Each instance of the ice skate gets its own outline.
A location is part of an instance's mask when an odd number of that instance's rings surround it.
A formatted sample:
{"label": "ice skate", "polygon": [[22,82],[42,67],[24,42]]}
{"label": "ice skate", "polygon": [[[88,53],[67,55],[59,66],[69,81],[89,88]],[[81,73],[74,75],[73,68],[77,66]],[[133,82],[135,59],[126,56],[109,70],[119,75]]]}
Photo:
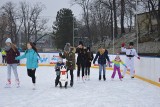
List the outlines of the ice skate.
{"label": "ice skate", "polygon": [[36,90],[36,84],[34,82],[32,90]]}
{"label": "ice skate", "polygon": [[106,78],[104,74],[103,77],[104,81],[106,81]]}
{"label": "ice skate", "polygon": [[16,87],[19,88],[20,86],[20,81],[18,80],[16,80]]}
{"label": "ice skate", "polygon": [[85,77],[83,75],[82,80],[84,84],[85,82]]}
{"label": "ice skate", "polygon": [[70,86],[73,87],[73,83],[74,82],[70,81]]}
{"label": "ice skate", "polygon": [[101,75],[99,75],[99,82],[101,79]]}
{"label": "ice skate", "polygon": [[7,80],[9,81],[7,82],[5,88],[11,88],[11,80]]}
{"label": "ice skate", "polygon": [[11,88],[11,83],[7,83],[5,87],[6,88]]}

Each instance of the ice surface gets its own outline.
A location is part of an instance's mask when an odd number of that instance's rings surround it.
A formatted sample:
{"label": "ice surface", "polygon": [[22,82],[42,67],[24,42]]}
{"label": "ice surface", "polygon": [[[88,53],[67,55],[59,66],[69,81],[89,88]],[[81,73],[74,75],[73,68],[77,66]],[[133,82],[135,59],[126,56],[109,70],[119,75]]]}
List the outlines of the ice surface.
{"label": "ice surface", "polygon": [[124,80],[123,81],[119,81],[117,74],[113,82],[110,78],[111,77],[112,71],[107,71],[106,76],[107,74],[107,81],[99,81],[98,78],[98,69],[91,69],[91,80],[84,83],[82,81],[77,81],[76,74],[76,70],[74,73],[74,87],[66,89],[60,89],[59,87],[55,88],[54,85],[54,80],[56,76],[55,77],[54,67],[39,67],[37,70],[36,75],[37,79],[36,90],[32,90],[32,85],[31,80],[32,79],[27,76],[26,68],[24,67],[18,67],[18,71],[21,83],[21,87],[16,89],[13,72],[12,75],[12,88],[4,88],[6,81],[7,76],[6,73],[6,67],[0,67],[0,107],[160,107],[160,88],[150,84],[137,79],[131,80],[129,76],[127,74]]}

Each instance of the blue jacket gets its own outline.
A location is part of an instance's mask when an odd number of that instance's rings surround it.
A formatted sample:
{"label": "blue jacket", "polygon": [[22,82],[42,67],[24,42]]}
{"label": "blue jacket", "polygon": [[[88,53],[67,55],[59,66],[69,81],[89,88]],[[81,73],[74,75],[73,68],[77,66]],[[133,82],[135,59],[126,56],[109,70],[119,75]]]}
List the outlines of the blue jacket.
{"label": "blue jacket", "polygon": [[107,50],[103,50],[105,51],[101,53],[98,51],[94,60],[93,62],[94,64],[98,57],[98,64],[103,64],[101,65],[106,64],[106,58],[109,63],[110,61],[108,54],[108,51]]}
{"label": "blue jacket", "polygon": [[32,49],[28,49],[30,50],[26,50],[25,52],[26,53],[21,56],[16,57],[16,60],[18,60],[26,58],[27,59],[26,63],[27,69],[34,69],[38,67],[38,54]]}

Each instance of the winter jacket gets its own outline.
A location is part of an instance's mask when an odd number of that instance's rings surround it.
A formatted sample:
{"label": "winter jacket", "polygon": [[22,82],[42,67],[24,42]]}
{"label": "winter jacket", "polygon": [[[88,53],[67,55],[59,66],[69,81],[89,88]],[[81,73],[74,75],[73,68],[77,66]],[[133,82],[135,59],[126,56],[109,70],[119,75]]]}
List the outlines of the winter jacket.
{"label": "winter jacket", "polygon": [[91,67],[91,63],[94,57],[92,52],[86,52],[85,56],[86,54],[85,59],[86,57],[85,63],[85,67]]}
{"label": "winter jacket", "polygon": [[7,52],[6,57],[7,64],[18,64],[20,62],[17,60],[15,60],[16,57],[20,55],[20,53],[16,48],[15,52],[11,47],[8,51],[5,52]]}
{"label": "winter jacket", "polygon": [[86,60],[85,56],[86,57],[85,53],[86,55],[85,50],[86,49],[81,48],[77,48],[76,51],[77,55],[78,53],[77,59],[77,63],[75,63],[79,66],[85,66],[85,58]]}
{"label": "winter jacket", "polygon": [[106,58],[109,63],[110,61],[110,60],[108,56],[108,51],[104,49],[102,49],[98,51],[94,60],[93,62],[94,64],[98,57],[98,64],[102,64],[100,65],[106,64]]}
{"label": "winter jacket", "polygon": [[2,56],[6,56],[6,54],[7,54],[5,50],[2,50],[1,52]]}
{"label": "winter jacket", "polygon": [[66,65],[68,70],[74,70],[75,68],[75,53],[73,48],[73,50],[71,49],[69,53],[64,53],[64,55],[66,59]]}
{"label": "winter jacket", "polygon": [[27,59],[26,65],[27,67],[27,69],[33,69],[38,68],[38,57],[39,57],[37,53],[32,49],[28,49],[30,50],[25,51],[25,53],[21,56],[16,57],[16,60],[19,60],[25,58]]}

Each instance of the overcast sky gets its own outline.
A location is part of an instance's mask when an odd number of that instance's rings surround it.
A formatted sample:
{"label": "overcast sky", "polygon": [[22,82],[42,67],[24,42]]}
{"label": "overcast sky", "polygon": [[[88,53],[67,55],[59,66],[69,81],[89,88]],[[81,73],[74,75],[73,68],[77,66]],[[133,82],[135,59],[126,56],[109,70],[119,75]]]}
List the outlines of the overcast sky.
{"label": "overcast sky", "polygon": [[80,6],[77,5],[71,6],[70,1],[72,0],[0,0],[0,6],[1,6],[6,3],[6,2],[11,1],[15,3],[19,3],[21,1],[27,1],[31,3],[33,3],[40,2],[46,6],[46,9],[43,11],[42,16],[46,17],[47,18],[51,20],[48,22],[49,27],[50,26],[51,26],[53,22],[54,20],[55,22],[55,19],[57,12],[58,11],[62,8],[70,8],[73,12],[74,15],[78,18],[80,18],[82,12]]}

